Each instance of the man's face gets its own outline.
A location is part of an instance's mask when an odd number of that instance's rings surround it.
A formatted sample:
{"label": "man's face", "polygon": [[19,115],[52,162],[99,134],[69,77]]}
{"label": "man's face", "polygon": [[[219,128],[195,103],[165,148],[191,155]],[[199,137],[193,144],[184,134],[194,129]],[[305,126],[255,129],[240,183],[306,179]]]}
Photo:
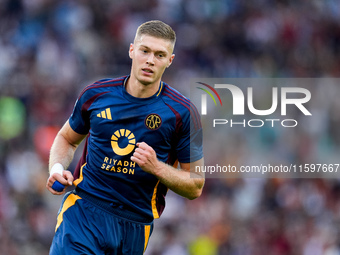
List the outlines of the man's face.
{"label": "man's face", "polygon": [[171,65],[174,55],[172,52],[172,46],[171,42],[167,40],[154,37],[147,35],[142,35],[132,44],[130,46],[129,55],[132,60],[132,64],[131,75],[135,77],[141,84],[146,85],[152,84],[160,82],[162,76],[166,68]]}

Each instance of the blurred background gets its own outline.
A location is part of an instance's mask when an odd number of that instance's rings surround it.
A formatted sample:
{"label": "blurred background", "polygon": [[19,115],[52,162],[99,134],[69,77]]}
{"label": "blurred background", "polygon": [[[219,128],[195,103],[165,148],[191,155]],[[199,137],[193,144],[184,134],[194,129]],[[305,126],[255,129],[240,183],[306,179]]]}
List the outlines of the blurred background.
{"label": "blurred background", "polygon": [[[69,116],[79,92],[87,85],[100,78],[121,76],[130,73],[129,45],[132,41],[136,29],[141,23],[151,19],[160,19],[170,24],[177,33],[174,64],[166,72],[162,79],[189,97],[189,80],[193,77],[333,77],[340,77],[340,1],[336,0],[156,0],[97,0],[0,0],[0,253],[8,255],[47,255],[52,238],[61,197],[52,196],[45,188],[47,176],[47,163],[50,146],[57,132]],[[340,254],[340,179],[223,179],[207,179],[203,195],[196,200],[188,201],[170,192],[167,197],[167,207],[161,219],[155,221],[155,228],[146,255],[258,255],[262,254],[281,255],[333,255]],[[319,140],[334,152],[339,151],[340,141],[339,103],[335,102],[333,109],[321,115],[326,118],[317,133]],[[306,162],[315,155],[323,155],[323,150],[310,147],[315,135],[312,131],[303,133],[294,139],[288,149],[295,162]],[[243,134],[239,133],[228,150],[227,159],[242,158],[244,143]],[[280,158],[280,151],[275,151],[275,156]],[[339,93],[339,89],[335,86],[335,93]],[[70,170],[76,165],[73,161]]]}

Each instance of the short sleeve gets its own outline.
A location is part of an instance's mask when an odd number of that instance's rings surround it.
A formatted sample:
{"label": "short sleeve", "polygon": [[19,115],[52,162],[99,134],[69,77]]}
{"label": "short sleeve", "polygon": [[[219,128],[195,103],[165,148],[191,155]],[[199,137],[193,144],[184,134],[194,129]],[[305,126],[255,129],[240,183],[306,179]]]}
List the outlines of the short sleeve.
{"label": "short sleeve", "polygon": [[89,116],[86,111],[87,111],[86,107],[85,106],[86,99],[84,94],[82,94],[77,100],[74,107],[73,111],[69,119],[69,123],[72,129],[76,132],[80,134],[86,134],[88,133],[90,128],[89,121]]}
{"label": "short sleeve", "polygon": [[191,104],[190,109],[190,113],[188,110],[182,117],[182,128],[181,132],[177,146],[177,157],[180,163],[188,163],[197,161],[203,157],[203,134],[201,122],[200,117],[197,110],[195,106]]}

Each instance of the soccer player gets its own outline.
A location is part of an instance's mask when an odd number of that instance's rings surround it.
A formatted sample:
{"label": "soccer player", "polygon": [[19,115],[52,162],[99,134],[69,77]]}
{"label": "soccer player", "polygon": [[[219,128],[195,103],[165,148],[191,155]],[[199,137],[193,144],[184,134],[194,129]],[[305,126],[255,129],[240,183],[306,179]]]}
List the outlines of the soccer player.
{"label": "soccer player", "polygon": [[[175,33],[170,26],[160,21],[149,21],[138,27],[133,44],[129,47],[129,56],[132,60],[130,75],[118,78],[100,80],[86,87],[81,93],[70,117],[58,133],[51,148],[49,165],[50,173],[46,186],[53,195],[63,195],[66,190],[56,191],[52,187],[56,180],[66,187],[74,184],[76,189],[65,194],[58,214],[55,234],[50,251],[51,255],[68,254],[143,254],[147,246],[153,227],[153,220],[161,215],[165,205],[165,197],[168,189],[190,200],[200,197],[204,183],[204,176],[193,177],[195,166],[203,166],[202,137],[202,130],[198,112],[189,100],[161,80],[164,70],[172,64],[174,57],[173,51],[176,38]],[[83,154],[78,163],[73,175],[67,169],[80,142],[86,138]]]}

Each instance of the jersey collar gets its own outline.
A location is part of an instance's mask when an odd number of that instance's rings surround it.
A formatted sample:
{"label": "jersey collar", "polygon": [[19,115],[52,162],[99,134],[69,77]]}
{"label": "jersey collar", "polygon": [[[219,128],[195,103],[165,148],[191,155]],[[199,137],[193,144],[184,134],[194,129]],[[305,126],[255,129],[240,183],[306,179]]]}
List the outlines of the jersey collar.
{"label": "jersey collar", "polygon": [[125,87],[126,83],[126,82],[130,76],[128,76],[124,79],[123,88],[123,94],[126,99],[132,102],[142,104],[148,104],[153,102],[159,99],[162,91],[164,87],[164,84],[162,80],[160,83],[159,88],[157,92],[153,95],[151,97],[145,98],[138,98],[131,95],[127,92]]}

